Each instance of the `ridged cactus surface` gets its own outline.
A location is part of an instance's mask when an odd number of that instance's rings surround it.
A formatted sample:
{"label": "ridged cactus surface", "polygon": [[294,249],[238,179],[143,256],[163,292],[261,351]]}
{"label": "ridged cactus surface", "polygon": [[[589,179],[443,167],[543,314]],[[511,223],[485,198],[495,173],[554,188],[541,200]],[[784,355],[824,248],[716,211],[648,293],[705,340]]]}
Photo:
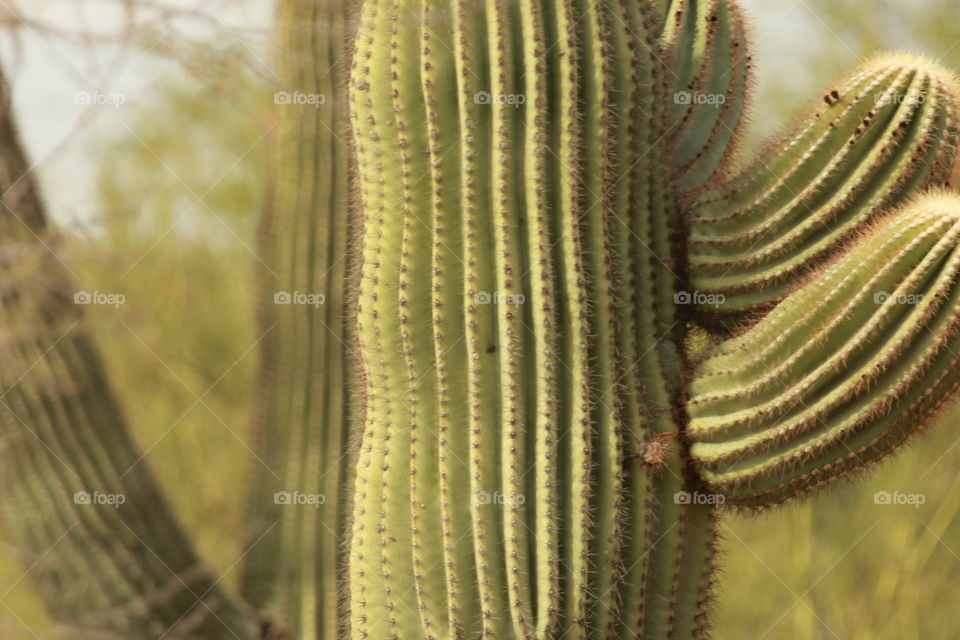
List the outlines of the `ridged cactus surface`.
{"label": "ridged cactus surface", "polygon": [[272,115],[269,192],[259,231],[258,253],[265,266],[259,273],[258,302],[261,355],[258,408],[254,423],[257,456],[251,462],[253,481],[247,504],[246,559],[241,587],[245,597],[262,611],[272,633],[291,632],[298,638],[335,638],[341,627],[346,524],[350,511],[350,425],[359,404],[348,385],[354,367],[347,313],[350,220],[347,79],[351,3],[331,0],[282,0],[278,5],[275,51],[277,74]]}
{"label": "ridged cactus surface", "polygon": [[[956,167],[960,90],[952,73],[929,61],[902,53],[878,56],[826,91],[805,116],[741,168],[734,154],[745,118],[751,66],[744,17],[734,0],[361,0],[281,0],[278,5],[276,113],[269,196],[260,235],[262,355],[257,453],[248,511],[241,601],[227,594],[194,554],[135,445],[71,297],[69,277],[50,249],[55,243],[10,118],[6,86],[0,83],[0,316],[4,321],[0,375],[0,455],[7,521],[55,616],[82,630],[128,638],[596,639],[684,640],[709,637],[718,525],[723,506],[763,509],[858,474],[890,455],[931,422],[960,387],[960,198],[949,189]],[[125,496],[123,509],[84,504],[78,490]]]}
{"label": "ridged cactus surface", "polygon": [[[950,72],[903,53],[875,58],[825,95],[806,117],[737,174],[732,156],[746,108],[750,63],[743,17],[732,1],[548,0],[366,0],[358,27],[350,91],[363,219],[357,322],[367,404],[357,468],[350,559],[350,623],[354,638],[690,638],[707,636],[719,505],[768,506],[858,472],[888,454],[932,417],[954,391],[955,221],[960,202],[946,191],[914,200],[923,189],[947,185],[956,160],[958,88]],[[698,323],[715,333],[707,350],[695,347]]]}
{"label": "ridged cactus surface", "polygon": [[[700,609],[709,575],[713,518],[709,508],[682,508],[673,497],[688,488],[679,443],[683,327],[674,308],[682,224],[670,182],[662,179],[671,108],[658,45],[660,26],[644,5],[634,2],[381,2],[365,3],[357,37],[352,98],[365,218],[358,324],[368,383],[367,421],[360,455],[351,559],[352,619],[360,636],[582,637],[601,634],[690,636],[703,626]],[[728,35],[739,28],[732,11],[717,26]],[[659,452],[653,464],[643,462],[651,447]]]}
{"label": "ridged cactus surface", "polygon": [[703,309],[736,320],[752,310],[768,308],[793,289],[816,267],[845,250],[876,221],[922,189],[947,184],[953,167],[958,134],[957,82],[951,73],[926,60],[904,54],[887,54],[872,59],[824,95],[801,124],[767,145],[758,158],[738,175],[699,196],[693,205],[689,255],[691,286],[712,302]]}
{"label": "ridged cactus surface", "polygon": [[960,294],[957,286],[960,261],[957,199],[953,195],[931,193],[897,211],[846,254],[792,294],[752,329],[724,344],[699,365],[691,387],[689,435],[695,442],[691,453],[706,482],[738,504],[764,505],[805,493],[860,470],[891,453],[916,430],[924,427],[960,383],[957,329]]}

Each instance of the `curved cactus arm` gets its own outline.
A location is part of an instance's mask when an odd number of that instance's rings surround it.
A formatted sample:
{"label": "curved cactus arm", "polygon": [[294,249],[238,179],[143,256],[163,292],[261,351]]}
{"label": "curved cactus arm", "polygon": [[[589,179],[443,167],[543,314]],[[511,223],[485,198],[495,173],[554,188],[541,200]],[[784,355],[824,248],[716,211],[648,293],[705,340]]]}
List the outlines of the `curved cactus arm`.
{"label": "curved cactus arm", "polygon": [[740,131],[746,119],[748,90],[751,64],[745,24],[740,8],[734,0],[671,0],[667,5],[660,42],[662,54],[669,65],[667,72],[670,88],[665,97],[670,108],[666,141],[672,148],[671,159],[675,169],[676,186],[681,193],[695,192],[720,179],[734,156]]}
{"label": "curved cactus arm", "polygon": [[252,639],[260,635],[254,614],[226,594],[198,558],[157,487],[143,454],[136,446],[105,376],[98,352],[87,337],[67,267],[54,256],[55,239],[46,226],[43,207],[14,129],[8,87],[0,74],[0,322],[2,327],[0,381],[0,481],[4,489],[3,524],[54,618],[82,632],[129,638],[171,638]]}
{"label": "curved cactus arm", "polygon": [[766,310],[795,287],[813,268],[840,252],[871,223],[924,188],[947,184],[955,162],[958,133],[958,83],[952,74],[931,62],[903,54],[885,54],[866,63],[839,85],[835,85],[803,121],[764,150],[753,164],[722,186],[702,193],[690,213],[689,266],[691,287],[697,291],[701,312],[735,322],[758,310]]}
{"label": "curved cactus arm", "polygon": [[348,225],[348,105],[346,97],[350,19],[349,2],[329,0],[282,0],[278,5],[276,44],[277,77],[268,202],[259,232],[259,252],[268,268],[261,273],[259,308],[262,328],[259,409],[256,419],[258,461],[253,464],[253,483],[248,501],[249,551],[242,582],[244,595],[267,615],[278,628],[287,628],[298,638],[334,638],[342,627],[338,604],[347,591],[343,579],[349,499],[351,398],[347,386],[352,360],[346,309]]}
{"label": "curved cactus arm", "polygon": [[718,346],[697,368],[688,405],[691,454],[703,480],[735,505],[764,506],[803,494],[860,471],[894,452],[904,441],[930,423],[960,385],[960,197],[943,191],[923,196],[895,212],[841,258],[818,273],[749,331]]}

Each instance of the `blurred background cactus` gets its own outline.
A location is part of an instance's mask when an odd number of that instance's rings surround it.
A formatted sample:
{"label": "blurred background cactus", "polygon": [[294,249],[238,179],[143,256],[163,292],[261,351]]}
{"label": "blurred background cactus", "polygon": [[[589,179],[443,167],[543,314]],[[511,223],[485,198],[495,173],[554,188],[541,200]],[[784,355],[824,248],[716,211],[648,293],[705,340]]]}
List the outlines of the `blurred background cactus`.
{"label": "blurred background cactus", "polygon": [[[166,562],[164,542],[140,531],[135,510],[85,511],[71,500],[30,510],[6,539],[27,564],[4,574],[11,585],[0,601],[13,613],[0,637],[159,637],[155,624],[173,624],[183,608],[197,609],[196,599],[173,586],[149,587],[163,576],[185,575],[196,596],[217,582],[206,602],[241,636],[258,623],[272,637],[333,637],[339,620],[352,622],[358,637],[368,626],[400,637],[419,637],[424,620],[435,626],[454,621],[465,629],[501,629],[504,638],[527,625],[601,637],[607,627],[627,637],[644,625],[649,637],[685,637],[703,625],[697,603],[702,573],[676,575],[669,565],[678,550],[685,567],[696,567],[710,547],[689,545],[691,527],[649,544],[675,521],[721,529],[732,570],[713,634],[719,638],[791,634],[793,637],[954,637],[957,629],[945,603],[958,562],[951,551],[957,503],[948,499],[953,457],[948,429],[865,487],[791,503],[761,518],[709,517],[710,509],[685,508],[697,492],[750,506],[803,491],[855,469],[895,446],[920,420],[902,420],[883,392],[895,388],[908,397],[916,419],[951,387],[952,195],[903,206],[922,187],[946,184],[955,133],[951,74],[922,59],[880,56],[828,88],[800,123],[822,122],[821,129],[795,125],[764,148],[731,189],[710,182],[718,169],[723,175],[737,176],[743,89],[751,83],[740,9],[726,3],[655,3],[660,11],[644,19],[631,6],[570,9],[589,17],[566,34],[571,47],[548,54],[506,36],[533,26],[533,33],[559,34],[563,15],[538,20],[536,11],[509,20],[523,3],[488,8],[466,40],[452,42],[441,34],[469,15],[455,13],[447,3],[399,3],[423,6],[427,30],[413,17],[410,32],[390,35],[398,45],[431,35],[419,53],[389,63],[422,75],[410,88],[381,97],[388,102],[424,99],[403,126],[423,144],[389,130],[381,153],[398,159],[398,192],[387,192],[386,181],[369,176],[357,189],[383,188],[383,251],[394,251],[398,276],[361,281],[365,291],[410,291],[409,300],[391,295],[382,308],[397,315],[395,347],[372,366],[398,372],[374,379],[397,389],[368,402],[392,402],[389,420],[367,413],[366,420],[390,446],[377,451],[401,466],[367,471],[361,447],[361,496],[379,510],[374,472],[393,474],[391,508],[366,514],[374,536],[397,524],[409,526],[409,540],[387,534],[388,551],[377,548],[373,574],[350,577],[370,592],[392,590],[390,579],[408,580],[390,596],[402,611],[375,621],[346,614],[347,589],[330,565],[345,564],[346,548],[337,539],[349,516],[349,468],[343,445],[351,416],[362,416],[359,394],[343,392],[351,373],[350,327],[341,301],[351,265],[335,260],[360,239],[349,239],[344,57],[337,54],[351,22],[342,6],[317,2],[281,2],[278,14],[275,79],[251,77],[219,56],[193,60],[219,68],[202,82],[165,88],[163,100],[142,108],[100,160],[103,227],[81,240],[29,235],[17,255],[42,254],[53,298],[17,299],[9,313],[29,318],[31,334],[44,346],[3,385],[29,395],[66,387],[35,363],[55,339],[43,332],[69,327],[78,315],[60,299],[83,289],[126,292],[127,303],[115,309],[93,305],[74,329],[96,334],[105,348],[104,369],[115,377],[116,400],[83,400],[125,407],[137,443],[129,443],[127,459],[149,458],[172,506],[148,514],[158,522],[182,520],[212,569],[188,572],[196,557],[175,534],[170,545],[181,551],[165,575],[145,563],[139,584],[156,598],[132,598],[136,605],[106,606],[125,597],[112,581],[93,595],[67,585],[84,545],[86,518],[47,554],[56,526],[37,536],[37,523],[93,514],[115,529],[121,520]],[[527,273],[529,233],[510,233],[537,224],[553,234],[552,210],[565,211],[570,224],[595,203],[593,210],[635,215],[637,185],[662,178],[663,167],[673,166],[674,207],[663,210],[690,228],[689,261],[642,248],[611,216],[583,217],[577,236],[544,252],[549,259],[538,275]],[[677,300],[685,336],[669,335],[697,368],[691,384],[690,443],[706,484],[669,475],[680,464],[674,422],[678,411],[664,411],[647,385],[636,395],[622,388],[640,387],[650,367],[630,367],[632,325],[666,328]],[[626,296],[630,261],[599,259],[605,255],[662,257],[684,284],[670,290],[662,310]],[[189,113],[205,151],[220,150],[220,170],[209,174],[194,146],[169,139],[163,121],[170,113]],[[534,74],[543,97],[580,106],[584,119],[527,101],[529,80],[496,72],[537,60],[554,60]],[[670,130],[660,143],[674,154],[658,157],[658,150],[632,168],[625,185],[609,186],[633,146],[659,126]],[[601,63],[645,38],[658,39],[661,61],[648,58],[628,71]],[[493,459],[516,460],[555,445],[561,466],[542,466],[528,481]],[[563,464],[564,457],[576,461],[564,424],[606,432],[580,459],[592,467]],[[77,484],[48,473],[54,465],[40,450],[23,460],[39,461],[46,476],[24,478],[26,493]],[[659,62],[670,62],[669,84],[632,106],[643,91],[618,89],[641,81]],[[732,330],[763,315],[785,293],[810,283],[752,330],[724,346],[711,346]],[[403,453],[462,451],[467,471],[449,454],[407,476]],[[262,93],[339,96],[317,107],[314,104],[264,106]],[[630,514],[649,507],[635,498],[647,485],[661,499],[649,509],[657,518],[640,537]],[[556,321],[543,333],[526,315],[532,300],[553,299]],[[810,272],[853,240],[872,234],[821,280],[810,282]],[[675,602],[637,610],[639,575]],[[526,182],[512,167],[564,184],[562,169],[579,166],[565,193]],[[318,508],[284,509],[283,493],[318,493],[328,499]],[[589,277],[564,277],[563,246],[582,247],[582,273]],[[843,3],[817,8],[817,17],[843,35]],[[463,143],[426,106],[477,129]],[[551,88],[552,74],[565,66],[593,71],[569,81],[563,92]],[[62,625],[46,626],[29,594],[71,606],[49,607]],[[325,305],[276,305],[274,295],[324,295]],[[516,415],[516,434],[501,444],[492,415]],[[652,546],[663,570],[618,561]],[[220,624],[203,609],[188,619],[209,625],[193,635],[219,638]],[[555,473],[558,499],[537,501],[536,482]],[[446,90],[490,77],[495,84],[466,95],[467,104]],[[404,171],[422,163],[429,174],[404,196]],[[937,26],[912,15],[898,27],[928,36]],[[472,399],[491,382],[502,404],[477,407]],[[389,437],[413,415],[416,438],[412,452],[403,438]],[[601,471],[616,455],[628,461],[623,476],[603,479]],[[471,232],[456,231],[457,213],[469,205],[477,221]],[[185,186],[201,204],[180,229]],[[884,436],[867,457],[848,435]],[[607,295],[606,312],[563,293],[586,289],[586,300]],[[640,443],[625,416],[644,415],[649,433]],[[430,432],[428,386],[435,387],[436,424],[449,438]],[[796,220],[827,221],[835,235],[805,231]],[[752,32],[759,48],[776,21],[763,17]],[[66,464],[87,468],[87,449],[66,450]],[[478,278],[457,311],[456,280]],[[879,18],[862,26],[877,27],[863,42],[889,43]],[[470,492],[470,464],[482,467],[483,493]],[[386,561],[422,567],[423,573],[397,577]],[[403,314],[402,306],[447,301],[436,311]],[[409,375],[432,357],[443,364],[422,379]],[[589,36],[616,34],[613,43],[582,49]],[[776,86],[786,100],[804,79],[785,87],[774,77],[760,88]],[[469,316],[478,320],[472,344],[459,339]],[[491,271],[456,256],[490,254]],[[255,235],[256,204],[266,194],[267,214]],[[531,277],[558,284],[535,294],[527,283]],[[614,381],[609,407],[590,402]],[[824,400],[823,388],[851,389],[837,401]],[[632,121],[604,118],[602,108],[631,113]],[[538,443],[525,424],[550,423]],[[82,356],[81,375],[94,375],[93,356]],[[36,320],[52,309],[56,321],[42,331]],[[511,42],[484,63],[484,47]],[[190,637],[190,626],[174,627],[165,637]],[[105,606],[113,616],[71,616]],[[89,562],[110,557],[111,542],[100,538],[104,556],[91,555]],[[874,563],[879,548],[902,562]],[[359,96],[392,86],[361,83]],[[252,294],[248,264],[253,262],[260,284]],[[653,352],[669,364],[673,356],[658,342]],[[178,178],[165,186],[159,174],[172,167]],[[258,147],[270,139],[269,172]],[[534,516],[541,506],[564,526]],[[483,364],[467,377],[452,372],[474,369],[469,353]],[[534,111],[545,116],[530,130],[525,121]],[[130,185],[154,185],[149,199]],[[433,212],[412,226],[418,206]],[[540,155],[518,156],[517,148],[542,149]],[[928,502],[896,505],[905,494]],[[552,400],[541,400],[537,388],[553,388]],[[384,263],[361,263],[379,277]],[[225,592],[241,593],[259,614]],[[770,265],[792,264],[769,279]],[[766,100],[757,108],[765,113],[781,100]],[[416,288],[439,282],[424,299]],[[237,492],[253,470],[250,492]],[[597,273],[618,285],[598,287]],[[631,49],[631,63],[651,54]],[[83,398],[83,378],[69,378]],[[483,66],[470,80],[456,74]],[[929,44],[935,56],[951,43]],[[851,57],[846,46],[829,61]],[[483,567],[470,559],[500,559]],[[435,488],[416,479],[438,477]],[[661,125],[642,125],[652,113]],[[778,152],[793,142],[796,155]],[[850,527],[835,527],[839,513]],[[483,232],[490,235],[491,249],[484,248]]]}

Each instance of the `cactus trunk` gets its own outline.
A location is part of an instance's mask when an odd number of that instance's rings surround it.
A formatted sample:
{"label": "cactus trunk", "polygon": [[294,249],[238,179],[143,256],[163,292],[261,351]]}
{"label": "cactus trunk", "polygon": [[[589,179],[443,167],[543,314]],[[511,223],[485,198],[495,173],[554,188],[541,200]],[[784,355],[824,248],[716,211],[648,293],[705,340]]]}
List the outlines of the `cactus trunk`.
{"label": "cactus trunk", "polygon": [[[924,187],[944,184],[952,172],[957,137],[955,84],[950,74],[923,60],[895,54],[869,62],[813,112],[813,123],[789,134],[740,177],[727,175],[745,108],[750,62],[742,16],[732,1],[547,0],[366,0],[362,9],[350,91],[363,211],[358,323],[367,394],[350,560],[352,629],[359,637],[690,638],[707,635],[719,503],[760,507],[816,488],[883,458],[915,429],[891,403],[908,399],[922,416],[931,416],[953,390],[954,361],[950,358],[953,224],[947,195],[896,215],[889,211]],[[745,335],[723,342],[696,368],[687,331],[697,324],[726,330],[787,297],[780,307]],[[880,285],[932,300],[910,314],[890,304],[875,312],[862,299]],[[881,280],[868,280],[871,260],[894,259]],[[909,232],[876,225],[886,216],[909,221]],[[859,291],[856,305],[836,293],[842,288]],[[823,265],[849,252],[832,270]]]}
{"label": "cactus trunk", "polygon": [[[596,637],[685,637],[700,629],[713,539],[714,514],[678,503],[674,495],[690,488],[681,450],[683,328],[672,303],[679,279],[678,214],[673,185],[663,175],[667,87],[658,54],[656,22],[638,2],[464,2],[371,0],[362,7],[351,93],[363,208],[363,273],[359,289],[358,322],[368,390],[351,553],[352,627],[360,637]],[[664,458],[648,465],[643,455],[651,439],[663,444]]]}
{"label": "cactus trunk", "polygon": [[0,407],[0,467],[2,474],[4,523],[23,563],[55,616],[102,637],[149,637],[251,640],[259,634],[253,612],[227,594],[197,556],[159,489],[144,455],[134,441],[122,411],[105,377],[104,368],[75,299],[75,274],[57,257],[58,240],[47,225],[44,208],[14,127],[7,83],[0,73],[0,311],[3,328]]}
{"label": "cactus trunk", "polygon": [[356,407],[347,384],[354,370],[349,323],[345,311],[351,259],[347,255],[350,231],[346,81],[351,20],[348,1],[283,0],[278,4],[276,58],[278,84],[274,95],[269,194],[259,232],[259,253],[265,265],[260,275],[261,366],[259,408],[255,421],[258,455],[252,466],[254,480],[248,500],[248,552],[242,583],[243,595],[261,610],[275,634],[285,627],[298,638],[335,637],[342,628],[344,538],[350,511],[349,478],[353,462],[349,445],[351,424]]}

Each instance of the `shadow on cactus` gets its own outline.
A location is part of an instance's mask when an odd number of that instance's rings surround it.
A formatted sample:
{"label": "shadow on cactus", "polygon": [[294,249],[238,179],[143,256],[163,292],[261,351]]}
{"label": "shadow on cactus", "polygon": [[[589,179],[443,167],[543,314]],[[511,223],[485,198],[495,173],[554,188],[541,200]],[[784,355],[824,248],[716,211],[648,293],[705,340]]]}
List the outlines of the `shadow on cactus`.
{"label": "shadow on cactus", "polygon": [[[726,507],[764,509],[865,471],[929,424],[960,385],[960,198],[949,191],[958,137],[958,82],[935,63],[904,54],[880,55],[828,90],[804,116],[737,172],[731,162],[745,115],[750,62],[743,18],[733,0],[364,0],[355,20],[348,3],[330,0],[281,0],[276,58],[280,89],[269,195],[259,243],[271,276],[261,281],[263,339],[256,466],[240,598],[229,595],[198,559],[142,459],[68,295],[69,277],[48,250],[54,241],[14,132],[5,87],[0,104],[0,182],[3,229],[1,310],[8,325],[1,412],[7,519],[54,615],[88,637],[156,638],[634,638],[682,640],[709,636],[718,523]],[[73,491],[99,489],[124,496],[125,508],[92,508]],[[324,296],[327,305],[293,304],[302,291]],[[296,510],[290,496],[325,496]],[[25,271],[46,274],[25,285]]]}

